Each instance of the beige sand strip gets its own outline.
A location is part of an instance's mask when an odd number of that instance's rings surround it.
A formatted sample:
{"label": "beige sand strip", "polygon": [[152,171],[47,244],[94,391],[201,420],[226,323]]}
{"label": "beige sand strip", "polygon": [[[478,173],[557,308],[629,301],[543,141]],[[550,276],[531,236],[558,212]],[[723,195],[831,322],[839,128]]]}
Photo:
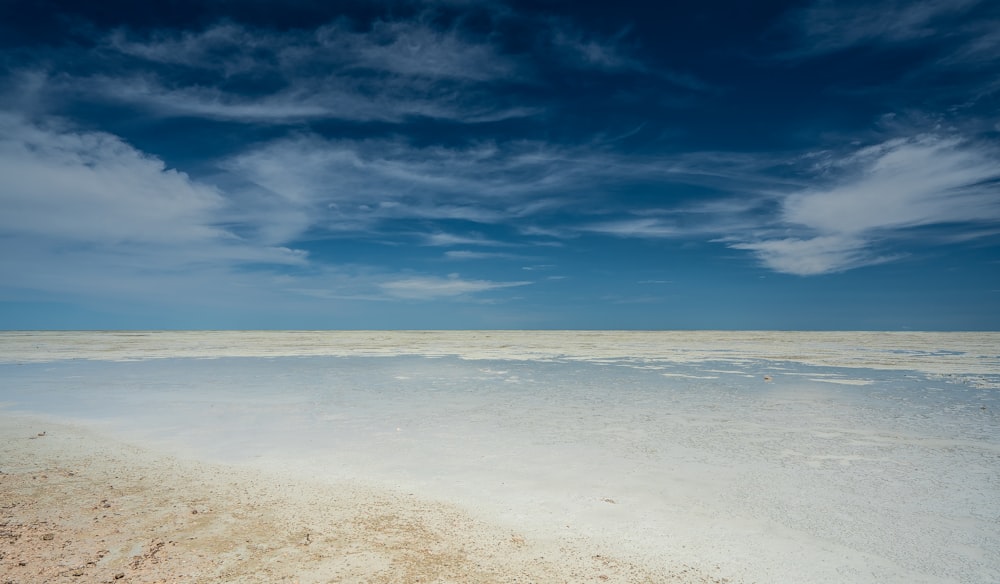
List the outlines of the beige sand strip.
{"label": "beige sand strip", "polygon": [[447,504],[420,500],[410,495],[354,486],[305,483],[248,469],[177,460],[108,440],[80,428],[44,423],[38,419],[0,415],[0,582],[8,583],[301,582],[413,583],[422,582],[682,582],[689,583],[725,582],[680,564],[669,570],[648,569],[610,556],[579,541],[531,541],[513,531],[479,522]]}

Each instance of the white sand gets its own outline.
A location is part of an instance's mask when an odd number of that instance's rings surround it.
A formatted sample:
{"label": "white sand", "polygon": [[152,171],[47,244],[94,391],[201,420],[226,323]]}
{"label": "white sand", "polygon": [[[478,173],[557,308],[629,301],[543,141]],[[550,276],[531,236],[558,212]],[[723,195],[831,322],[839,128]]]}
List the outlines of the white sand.
{"label": "white sand", "polygon": [[616,359],[659,360],[674,362],[773,360],[819,365],[969,374],[1000,372],[1000,332],[790,332],[768,331],[325,331],[113,331],[77,332],[46,331],[42,332],[0,332],[0,362],[30,362],[59,359],[123,360],[174,357],[210,358],[243,357],[379,355],[457,356],[468,359],[510,359],[529,360],[565,358],[585,360]]}
{"label": "white sand", "polygon": [[[455,562],[432,568],[431,581],[581,581],[650,581],[815,582],[1000,582],[1000,409],[996,334],[770,333],[20,333],[0,334],[0,400],[9,412],[32,412],[32,425],[19,427],[8,460],[30,461],[41,446],[58,445],[52,469],[133,467],[175,489],[173,500],[152,492],[140,498],[156,508],[189,505],[207,475],[232,488],[204,491],[233,517],[241,513],[240,489],[255,489],[268,511],[259,532],[287,534],[260,549],[246,571],[248,581],[266,581],[259,563],[293,550],[283,517],[307,519],[319,500],[335,501],[323,525],[365,522],[376,499],[403,520],[364,524],[374,532],[336,531],[317,557],[329,564],[306,565],[305,572],[325,582],[338,569],[356,579],[407,582],[405,562],[431,557],[410,536],[393,547],[400,553],[357,566],[344,547],[406,524],[436,540]],[[90,453],[111,452],[115,440],[143,446],[108,458],[125,461],[102,467]],[[70,423],[30,441],[39,419]],[[231,545],[227,519],[212,529]],[[304,554],[290,561],[300,572],[279,572],[287,577],[301,575]],[[176,557],[200,553],[196,545]]]}
{"label": "white sand", "polygon": [[534,539],[478,521],[453,506],[398,491],[386,491],[349,483],[315,483],[283,475],[173,458],[116,442],[82,429],[29,417],[0,416],[0,581],[10,583],[75,582],[236,582],[357,583],[470,582],[634,582],[717,583],[723,581],[675,561],[673,570],[651,570],[610,555],[600,548],[567,538]]}

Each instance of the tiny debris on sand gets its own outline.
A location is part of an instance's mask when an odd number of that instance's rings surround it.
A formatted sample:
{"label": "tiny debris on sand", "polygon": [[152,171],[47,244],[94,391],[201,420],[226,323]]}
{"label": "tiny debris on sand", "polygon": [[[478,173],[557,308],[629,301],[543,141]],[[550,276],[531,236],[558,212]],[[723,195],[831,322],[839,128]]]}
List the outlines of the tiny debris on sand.
{"label": "tiny debris on sand", "polygon": [[0,583],[22,584],[48,582],[145,584],[231,582],[235,583],[310,582],[400,583],[431,582],[505,583],[522,582],[717,583],[726,581],[683,565],[666,571],[595,553],[577,542],[536,540],[474,519],[450,505],[357,485],[312,484],[248,469],[178,460],[108,441],[68,427],[42,441],[26,441],[25,422],[13,417],[0,427]]}

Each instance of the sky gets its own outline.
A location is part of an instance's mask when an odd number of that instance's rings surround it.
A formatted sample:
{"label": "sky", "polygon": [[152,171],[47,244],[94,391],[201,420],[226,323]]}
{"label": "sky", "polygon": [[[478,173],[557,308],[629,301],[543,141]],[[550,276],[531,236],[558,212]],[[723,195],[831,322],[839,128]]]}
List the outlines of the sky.
{"label": "sky", "polygon": [[607,1],[189,1],[152,3],[0,0],[0,329],[605,329],[1000,330],[1000,4],[989,0],[686,2]]}

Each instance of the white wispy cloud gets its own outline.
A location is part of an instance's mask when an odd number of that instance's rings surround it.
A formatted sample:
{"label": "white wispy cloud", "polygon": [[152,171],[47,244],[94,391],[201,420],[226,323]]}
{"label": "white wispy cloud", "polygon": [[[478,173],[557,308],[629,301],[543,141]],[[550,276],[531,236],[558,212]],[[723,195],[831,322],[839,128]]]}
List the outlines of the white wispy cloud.
{"label": "white wispy cloud", "polygon": [[[370,228],[379,222],[396,219],[456,219],[487,224],[496,224],[564,208],[567,191],[580,191],[590,180],[607,173],[606,162],[584,156],[576,158],[560,148],[540,143],[519,142],[502,144],[486,142],[450,148],[438,146],[415,146],[402,139],[332,140],[313,135],[304,135],[270,142],[232,157],[222,165],[229,171],[266,190],[288,205],[307,210],[315,224],[330,230],[356,231]],[[484,244],[481,240],[468,241],[436,233],[426,241],[431,244]]]}
{"label": "white wispy cloud", "polygon": [[[500,51],[489,35],[465,34],[456,27],[442,29],[434,25],[430,13],[408,20],[381,20],[362,28],[343,18],[310,30],[274,31],[229,22],[217,23],[199,30],[158,30],[142,34],[122,29],[107,34],[89,57],[98,73],[88,76],[64,76],[51,82],[60,92],[86,92],[91,96],[140,105],[164,115],[190,115],[251,123],[296,121],[322,118],[398,122],[414,116],[473,122],[483,122],[538,114],[540,108],[507,103],[486,91],[491,83],[515,81],[530,74],[530,61]],[[204,71],[212,71],[214,80],[206,85]]]}
{"label": "white wispy cloud", "polygon": [[[547,105],[522,93],[516,98],[496,88],[547,84],[547,76],[538,63],[544,62],[592,72],[630,72],[654,76],[686,89],[703,90],[707,86],[693,76],[643,62],[629,42],[627,29],[610,37],[586,32],[569,22],[499,7],[491,10],[494,31],[464,26],[462,17],[442,26],[436,7],[428,5],[413,17],[395,19],[390,16],[367,23],[356,23],[344,17],[311,29],[275,30],[226,21],[213,23],[196,30],[163,29],[147,31],[120,29],[94,33],[95,49],[74,52],[71,58],[89,73],[59,69],[60,54],[44,57],[37,73],[49,70],[47,93],[130,104],[164,116],[192,116],[249,123],[287,123],[327,119],[399,123],[420,117],[472,123],[490,122],[544,114]],[[533,42],[504,42],[504,22],[532,30]]]}
{"label": "white wispy cloud", "polygon": [[[294,33],[286,43],[279,42],[276,35],[252,31],[241,25],[230,23],[219,23],[198,31],[156,31],[144,36],[133,34],[125,29],[112,30],[100,42],[104,49],[135,57],[150,62],[217,70],[229,75],[237,74],[262,67],[277,66],[282,47],[298,44],[292,39],[302,36]],[[256,53],[260,58],[251,58]]]}
{"label": "white wispy cloud", "polygon": [[447,277],[418,276],[397,279],[388,281],[381,284],[381,288],[388,294],[397,298],[427,300],[439,298],[447,298],[505,288],[525,286],[533,283],[528,281],[500,282],[485,280],[470,280],[462,279],[458,274],[452,274]]}
{"label": "white wispy cloud", "polygon": [[1,113],[0,122],[0,208],[0,288],[7,298],[64,299],[68,293],[84,304],[127,306],[148,302],[230,306],[266,295],[274,271],[303,268],[310,262],[307,253],[292,246],[245,239],[230,229],[232,207],[224,192],[186,175],[110,133],[80,130],[61,120],[32,121],[15,114]]}
{"label": "white wispy cloud", "polygon": [[942,57],[939,64],[943,66],[951,66],[980,68],[994,65],[1000,58],[1000,15],[992,18],[979,20],[967,25],[963,29],[965,39],[954,51]]}
{"label": "white wispy cloud", "polygon": [[607,73],[637,73],[666,80],[675,86],[698,92],[713,89],[709,84],[690,73],[680,72],[666,67],[661,63],[656,64],[648,62],[639,56],[638,43],[630,38],[630,30],[626,28],[611,36],[599,35],[581,29],[571,23],[556,19],[550,19],[541,25],[542,30],[546,30],[545,39],[551,46],[553,54],[563,65],[573,69],[600,71]]}
{"label": "white wispy cloud", "polygon": [[[995,69],[1000,60],[1000,11],[990,8],[985,0],[885,0],[855,3],[818,0],[788,14],[785,22],[793,32],[794,46],[779,56],[784,59],[807,59],[856,47],[896,48],[920,46],[926,56],[921,63],[912,65],[901,80],[894,83],[915,83],[923,92],[943,93],[953,100],[974,101],[995,93],[998,86],[994,76],[981,74],[987,70]],[[944,75],[950,80],[940,88],[932,88],[939,83],[938,75]],[[968,75],[954,90],[949,87],[956,84],[955,75]]]}
{"label": "white wispy cloud", "polygon": [[949,33],[949,18],[961,15],[983,0],[883,0],[875,2],[848,3],[831,0],[817,0],[790,15],[793,26],[799,30],[801,46],[788,56],[805,56],[841,50],[861,44],[880,44],[909,42]]}
{"label": "white wispy cloud", "polygon": [[443,254],[447,259],[454,260],[486,260],[503,259],[508,260],[523,259],[523,256],[504,252],[492,252],[465,250],[448,250]]}
{"label": "white wispy cloud", "polygon": [[336,90],[328,94],[323,93],[320,87],[294,87],[267,95],[251,97],[241,94],[227,92],[214,87],[195,86],[169,87],[148,73],[143,75],[119,76],[97,75],[82,79],[62,77],[49,82],[56,91],[81,93],[109,100],[140,105],[165,116],[186,115],[212,119],[251,122],[286,122],[316,118],[333,117],[331,113],[335,108],[344,117],[351,119],[376,120],[403,115],[397,109],[380,110],[376,105],[354,93]]}
{"label": "white wispy cloud", "polygon": [[334,119],[361,121],[400,122],[410,118],[421,117],[476,123],[531,116],[542,111],[535,107],[504,104],[475,89],[449,84],[442,85],[426,81],[383,77],[371,79],[331,74],[320,77],[291,79],[279,89],[263,94],[230,91],[220,87],[193,85],[169,86],[163,81],[147,72],[142,74],[98,75],[82,78],[62,76],[48,80],[51,91],[66,94],[83,94],[90,97],[137,105],[164,116],[193,116],[221,120],[252,123],[285,123],[303,120]]}
{"label": "white wispy cloud", "polygon": [[346,19],[339,19],[311,30],[276,31],[232,23],[218,23],[197,31],[158,30],[146,35],[137,35],[124,30],[113,31],[103,40],[105,48],[153,62],[216,70],[232,75],[251,73],[257,75],[324,65],[332,70],[365,69],[387,72],[410,78],[454,79],[480,81],[507,79],[517,76],[522,66],[517,60],[501,54],[488,38],[465,36],[456,28],[441,29],[433,25],[425,14],[413,20],[378,20],[369,27],[359,28]]}
{"label": "white wispy cloud", "polygon": [[438,232],[423,235],[423,241],[424,245],[433,246],[446,246],[467,245],[490,246],[500,246],[509,245],[508,243],[484,237],[480,234],[461,235],[450,233]]}
{"label": "white wispy cloud", "polygon": [[752,251],[765,266],[777,272],[803,276],[811,276],[844,271],[864,266],[887,262],[899,256],[879,256],[872,253],[870,240],[838,234],[799,238],[795,237],[729,244],[731,248]]}
{"label": "white wispy cloud", "polygon": [[[229,168],[299,208],[310,208],[314,223],[330,230],[377,231],[379,223],[395,219],[463,219],[474,222],[516,225],[522,234],[564,239],[582,233],[597,233],[621,237],[713,240],[755,254],[765,266],[780,272],[807,275],[835,272],[895,259],[899,255],[882,250],[882,243],[905,240],[909,229],[947,223],[966,233],[976,230],[969,226],[1000,218],[995,182],[1000,176],[992,149],[956,138],[924,133],[911,138],[897,138],[842,154],[822,153],[790,157],[783,174],[798,173],[794,178],[772,178],[776,162],[769,155],[754,161],[709,153],[657,158],[625,157],[590,146],[568,149],[533,143],[483,143],[459,148],[415,147],[401,140],[345,141],[306,136],[274,142],[231,160]],[[625,182],[666,185],[680,183],[711,185],[721,193],[710,200],[660,206],[618,207],[604,195],[603,186]],[[500,245],[481,237],[436,231],[424,237],[426,245]],[[569,210],[573,219],[554,230],[524,223],[554,212],[565,218]],[[580,211],[581,196],[592,201]]]}
{"label": "white wispy cloud", "polygon": [[294,256],[263,249],[253,255],[239,238],[219,225],[228,201],[217,189],[194,180],[184,173],[167,167],[162,161],[134,148],[114,135],[101,132],[76,131],[55,121],[40,125],[13,114],[0,114],[0,174],[6,177],[0,186],[0,197],[4,207],[0,227],[6,234],[39,236],[68,243],[120,245],[186,244],[208,246],[213,253],[228,251],[240,256],[270,257],[277,261],[301,261]]}
{"label": "white wispy cloud", "polygon": [[548,23],[551,30],[549,39],[557,54],[563,61],[571,66],[584,69],[599,69],[609,71],[636,71],[643,72],[648,70],[647,65],[632,55],[633,51],[626,46],[627,30],[623,30],[611,37],[597,36],[586,32],[566,22],[552,20]]}
{"label": "white wispy cloud", "polygon": [[[665,174],[657,177],[668,186],[671,182],[691,184],[713,184],[725,190],[710,199],[679,202],[663,206],[649,206],[629,208],[626,216],[602,221],[582,222],[575,227],[580,231],[622,237],[633,237],[651,239],[713,239],[723,233],[739,233],[754,230],[760,226],[761,218],[774,208],[781,196],[776,189],[787,189],[789,180],[772,180],[770,185],[763,174],[770,165],[763,161],[755,172],[746,162],[741,164],[742,170],[737,171],[711,154],[699,161],[694,157],[686,156],[684,161],[667,161],[667,166],[673,168],[676,175]],[[761,192],[746,190],[752,184],[754,188],[769,189]]]}
{"label": "white wispy cloud", "polygon": [[577,221],[573,230],[628,238],[702,240],[725,244],[732,249],[751,251],[769,270],[798,275],[819,275],[897,260],[905,255],[906,242],[915,237],[914,230],[932,226],[947,226],[946,233],[938,236],[942,244],[992,236],[1000,216],[1000,156],[993,146],[953,136],[920,134],[910,137],[890,138],[881,143],[841,153],[828,152],[791,156],[786,172],[796,171],[794,179],[771,179],[772,165],[765,156],[755,167],[746,160],[733,165],[717,155],[693,156],[663,161],[675,174],[645,174],[649,180],[692,182],[702,179],[723,189],[724,194],[707,201],[629,208],[614,218],[598,221]]}
{"label": "white wispy cloud", "polygon": [[581,230],[623,237],[656,238],[675,238],[688,234],[685,230],[678,228],[674,222],[663,218],[643,217],[635,217],[587,224],[580,226]]}
{"label": "white wispy cloud", "polygon": [[904,105],[892,108],[907,111],[908,115],[950,120],[967,128],[970,133],[991,132],[1000,120],[996,114],[995,97],[1000,89],[1000,80],[993,73],[1000,64],[1000,10],[986,0],[880,0],[873,2],[839,2],[828,0],[817,0],[789,13],[783,22],[785,31],[791,32],[789,49],[774,55],[780,61],[800,62],[856,49],[903,57],[908,60],[904,68],[889,65],[884,76],[874,79],[846,74],[831,77],[831,90],[844,92],[850,95],[876,95]]}
{"label": "white wispy cloud", "polygon": [[775,223],[757,230],[757,236],[726,235],[731,247],[753,251],[765,265],[779,272],[807,275],[835,272],[892,260],[896,255],[880,251],[882,242],[906,240],[911,229],[935,225],[963,225],[965,233],[991,233],[981,227],[1000,221],[1000,169],[997,152],[986,146],[950,137],[922,135],[910,138],[897,138],[831,159],[817,169],[828,176],[816,179],[825,186],[789,193],[783,199]]}
{"label": "white wispy cloud", "polygon": [[911,138],[897,138],[860,150],[834,162],[836,173],[848,175],[830,189],[795,193],[784,200],[783,217],[789,223],[805,225],[824,232],[856,233],[888,228],[909,227],[934,223],[990,221],[1000,216],[1000,200],[997,185],[989,182],[1000,177],[996,154],[985,147],[964,142],[957,138],[924,135]]}
{"label": "white wispy cloud", "polygon": [[71,289],[80,301],[108,304],[118,302],[198,305],[204,307],[284,303],[300,308],[319,299],[364,300],[463,298],[497,289],[530,284],[410,273],[399,275],[390,267],[327,264],[313,260],[304,251],[295,249],[293,241],[313,224],[303,206],[290,203],[311,201],[307,193],[289,192],[285,201],[267,201],[265,192],[231,193],[188,176],[109,133],[80,130],[60,120],[30,121],[17,114],[0,113],[0,174],[7,178],[0,183],[0,245],[5,251],[0,260],[1,291],[33,298],[59,298]]}
{"label": "white wispy cloud", "polygon": [[[293,217],[310,217],[309,226],[336,232],[377,232],[379,224],[395,220],[459,220],[477,223],[509,225],[524,237],[568,239],[584,231],[624,235],[671,236],[715,233],[735,227],[773,196],[759,194],[759,190],[801,184],[763,176],[778,163],[766,155],[758,158],[711,153],[673,156],[626,156],[598,142],[564,146],[536,141],[481,141],[454,146],[416,145],[404,139],[328,139],[308,133],[263,143],[223,161],[225,170],[255,185],[284,207],[299,210]],[[690,203],[657,215],[657,208],[635,208],[606,194],[633,184],[691,184],[712,187],[720,192],[712,202]],[[496,245],[480,239],[454,239],[454,235],[432,230],[425,243],[436,245]],[[569,224],[544,224],[548,217],[568,216],[575,217]],[[736,187],[746,196],[727,200],[721,193]],[[609,217],[622,212],[646,213],[641,217]]]}
{"label": "white wispy cloud", "polygon": [[522,75],[525,64],[514,58],[504,55],[486,38],[469,38],[453,28],[445,30],[434,29],[425,19],[414,21],[381,21],[363,33],[343,31],[343,25],[336,24],[321,28],[317,35],[323,47],[346,57],[356,64],[409,77],[422,77],[479,81],[509,80]]}

